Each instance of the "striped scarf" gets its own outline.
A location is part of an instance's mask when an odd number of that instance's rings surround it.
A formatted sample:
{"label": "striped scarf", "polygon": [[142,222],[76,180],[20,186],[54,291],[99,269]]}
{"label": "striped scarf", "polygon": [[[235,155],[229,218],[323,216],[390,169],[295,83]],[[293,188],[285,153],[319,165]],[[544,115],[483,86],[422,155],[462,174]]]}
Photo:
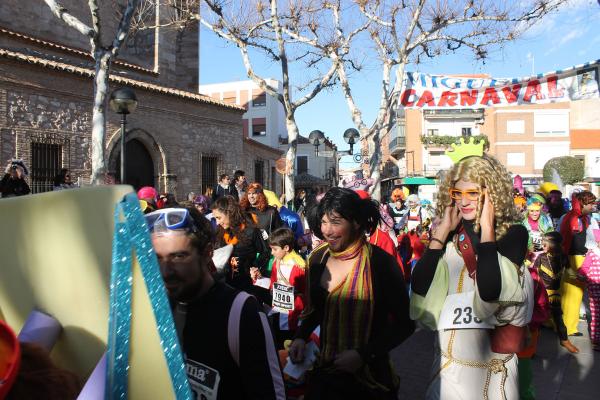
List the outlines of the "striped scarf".
{"label": "striped scarf", "polygon": [[372,281],[370,263],[371,248],[365,241],[361,240],[344,251],[336,253],[329,250],[330,256],[340,260],[349,260],[356,259],[356,263],[346,278],[334,289],[330,292],[327,298],[324,313],[325,337],[323,341],[322,356],[321,362],[326,363],[333,361],[336,355],[346,350],[353,349],[358,349],[367,344],[371,329],[374,307]]}

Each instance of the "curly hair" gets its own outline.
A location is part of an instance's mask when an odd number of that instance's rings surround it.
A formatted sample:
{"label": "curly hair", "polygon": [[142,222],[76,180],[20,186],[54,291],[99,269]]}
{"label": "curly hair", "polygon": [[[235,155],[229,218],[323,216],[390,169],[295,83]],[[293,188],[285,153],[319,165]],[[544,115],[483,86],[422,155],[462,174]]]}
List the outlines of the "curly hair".
{"label": "curly hair", "polygon": [[266,197],[263,192],[263,186],[259,183],[251,183],[248,187],[246,192],[242,198],[239,203],[242,210],[247,211],[252,207],[248,199],[248,193],[252,191],[257,193],[257,203],[254,207],[258,209],[259,211],[264,212],[268,205],[268,202]]}
{"label": "curly hair", "polygon": [[[504,166],[495,158],[487,154],[481,157],[473,156],[465,158],[454,165],[446,175],[439,189],[437,196],[437,214],[442,217],[446,208],[454,203],[450,196],[449,191],[460,179],[477,184],[482,188],[486,188],[494,206],[496,241],[504,236],[511,225],[518,223],[519,217],[511,195],[513,187],[512,179]],[[480,228],[479,224],[485,196],[480,196],[476,212],[475,227],[477,233]]]}
{"label": "curly hair", "polygon": [[216,210],[226,215],[229,219],[229,228],[226,230],[219,226],[217,234],[217,238],[220,244],[223,244],[223,238],[225,233],[229,233],[233,236],[237,237],[241,240],[245,237],[241,234],[246,226],[255,226],[254,222],[247,213],[243,211],[237,201],[231,196],[225,196],[218,199],[212,204],[211,209]]}

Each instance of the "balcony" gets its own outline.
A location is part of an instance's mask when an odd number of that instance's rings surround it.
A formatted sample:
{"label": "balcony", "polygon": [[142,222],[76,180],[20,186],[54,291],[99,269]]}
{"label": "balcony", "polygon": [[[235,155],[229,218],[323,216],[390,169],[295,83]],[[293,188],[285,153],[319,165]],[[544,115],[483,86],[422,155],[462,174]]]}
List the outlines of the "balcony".
{"label": "balcony", "polygon": [[425,119],[436,119],[441,118],[445,119],[450,118],[466,118],[478,120],[482,120],[484,117],[484,109],[474,109],[462,108],[460,109],[429,109],[423,110],[423,114]]}
{"label": "balcony", "polygon": [[389,148],[390,154],[394,156],[402,153],[406,148],[406,137],[404,136],[398,136],[391,140],[389,144]]}

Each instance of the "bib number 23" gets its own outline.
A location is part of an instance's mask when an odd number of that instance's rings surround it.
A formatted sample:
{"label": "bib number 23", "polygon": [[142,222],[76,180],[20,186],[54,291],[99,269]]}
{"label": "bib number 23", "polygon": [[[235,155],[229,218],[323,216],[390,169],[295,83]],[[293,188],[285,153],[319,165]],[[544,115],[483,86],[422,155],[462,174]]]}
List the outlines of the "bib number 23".
{"label": "bib number 23", "polygon": [[473,314],[473,309],[469,305],[465,307],[459,307],[455,308],[453,313],[454,317],[453,322],[454,325],[467,325],[473,322],[478,323],[478,324],[482,323],[481,319],[480,319]]}

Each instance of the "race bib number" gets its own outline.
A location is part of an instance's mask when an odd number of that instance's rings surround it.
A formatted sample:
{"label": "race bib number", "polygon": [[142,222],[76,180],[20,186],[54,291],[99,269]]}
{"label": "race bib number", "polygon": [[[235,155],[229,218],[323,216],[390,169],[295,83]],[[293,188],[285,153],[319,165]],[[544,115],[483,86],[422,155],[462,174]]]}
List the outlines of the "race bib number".
{"label": "race bib number", "polygon": [[267,241],[269,237],[269,235],[266,230],[262,229],[261,228],[261,233],[263,240]]}
{"label": "race bib number", "polygon": [[537,231],[531,231],[530,233],[532,241],[533,246],[535,251],[539,251],[543,249],[542,240],[542,236],[541,232]]}
{"label": "race bib number", "polygon": [[492,329],[494,326],[481,320],[475,315],[473,305],[474,291],[452,294],[448,295],[444,303],[438,324],[438,330],[455,329]]}
{"label": "race bib number", "polygon": [[189,359],[186,359],[186,371],[194,398],[197,400],[217,400],[218,390],[220,380],[220,376],[218,371],[203,364]]}
{"label": "race bib number", "polygon": [[294,287],[278,283],[273,283],[273,308],[278,311],[287,313],[294,310]]}

